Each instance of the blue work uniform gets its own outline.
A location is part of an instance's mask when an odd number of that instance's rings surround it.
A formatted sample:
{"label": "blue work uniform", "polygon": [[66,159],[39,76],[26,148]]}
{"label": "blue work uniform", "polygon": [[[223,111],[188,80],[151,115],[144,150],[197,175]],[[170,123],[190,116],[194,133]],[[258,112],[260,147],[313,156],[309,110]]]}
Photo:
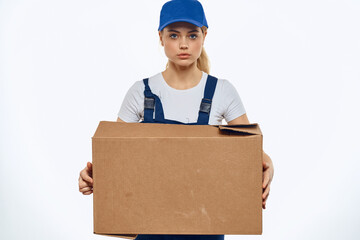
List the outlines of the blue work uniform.
{"label": "blue work uniform", "polygon": [[[145,87],[144,93],[145,97],[144,102],[144,120],[140,123],[152,123],[175,124],[198,125],[208,125],[209,118],[211,107],[212,100],[215,90],[218,79],[210,75],[208,75],[206,84],[204,92],[204,96],[200,105],[199,113],[197,122],[193,123],[183,123],[178,121],[165,119],[162,104],[159,97],[151,92],[151,90],[148,84],[148,78],[144,79],[143,80]],[[159,234],[161,235],[153,234],[139,234],[135,240],[224,240],[224,235],[169,235]],[[155,120],[154,117],[154,109],[155,111]]]}

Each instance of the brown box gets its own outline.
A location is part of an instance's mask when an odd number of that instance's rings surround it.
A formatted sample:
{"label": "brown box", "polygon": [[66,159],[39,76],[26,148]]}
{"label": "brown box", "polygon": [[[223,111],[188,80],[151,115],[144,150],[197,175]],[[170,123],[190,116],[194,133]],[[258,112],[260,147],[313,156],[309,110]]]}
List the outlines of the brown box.
{"label": "brown box", "polygon": [[101,121],[92,139],[93,169],[94,189],[93,193],[94,215],[94,233],[133,239],[139,234],[199,234],[203,235],[254,234],[262,234],[262,134],[258,124],[232,125],[188,125],[145,123],[128,123]]}

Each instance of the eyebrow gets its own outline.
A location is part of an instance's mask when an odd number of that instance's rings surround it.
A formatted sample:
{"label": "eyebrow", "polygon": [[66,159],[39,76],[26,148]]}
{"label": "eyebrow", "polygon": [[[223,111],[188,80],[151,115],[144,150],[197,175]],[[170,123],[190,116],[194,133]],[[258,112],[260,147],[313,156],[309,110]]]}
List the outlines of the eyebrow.
{"label": "eyebrow", "polygon": [[[173,29],[169,29],[171,30],[168,30],[168,32],[174,32],[181,33],[178,31]],[[192,30],[187,33],[195,32],[199,32],[199,31],[195,29],[196,30]]]}

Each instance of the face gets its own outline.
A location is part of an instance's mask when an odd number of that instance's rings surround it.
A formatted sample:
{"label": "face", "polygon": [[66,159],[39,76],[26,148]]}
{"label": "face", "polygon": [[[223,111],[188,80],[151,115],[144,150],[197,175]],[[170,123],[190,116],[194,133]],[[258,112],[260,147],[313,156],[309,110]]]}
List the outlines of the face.
{"label": "face", "polygon": [[[168,25],[164,28],[162,33],[159,31],[160,40],[162,45],[164,48],[165,53],[169,60],[178,65],[183,66],[188,66],[196,61],[200,57],[206,34],[206,32],[203,34],[200,27],[186,22],[177,22]],[[189,55],[182,56],[179,54],[187,54]]]}

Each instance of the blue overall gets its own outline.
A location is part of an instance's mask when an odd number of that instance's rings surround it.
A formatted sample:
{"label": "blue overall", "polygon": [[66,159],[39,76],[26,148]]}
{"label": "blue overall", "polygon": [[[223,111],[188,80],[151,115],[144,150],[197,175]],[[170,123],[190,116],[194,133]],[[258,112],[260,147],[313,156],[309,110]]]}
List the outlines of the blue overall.
{"label": "blue overall", "polygon": [[[148,84],[148,78],[143,79],[145,86],[144,96],[145,94],[144,107],[144,120],[140,123],[156,123],[175,124],[198,125],[208,125],[209,118],[211,107],[212,100],[218,79],[210,75],[208,76],[204,92],[204,96],[201,103],[197,122],[193,123],[183,123],[178,121],[165,119],[163,110],[161,102],[158,96],[152,93],[150,88]],[[139,234],[135,240],[224,240],[224,235],[166,235],[162,234],[158,235],[154,234]],[[153,119],[154,109],[155,111],[155,119]]]}

